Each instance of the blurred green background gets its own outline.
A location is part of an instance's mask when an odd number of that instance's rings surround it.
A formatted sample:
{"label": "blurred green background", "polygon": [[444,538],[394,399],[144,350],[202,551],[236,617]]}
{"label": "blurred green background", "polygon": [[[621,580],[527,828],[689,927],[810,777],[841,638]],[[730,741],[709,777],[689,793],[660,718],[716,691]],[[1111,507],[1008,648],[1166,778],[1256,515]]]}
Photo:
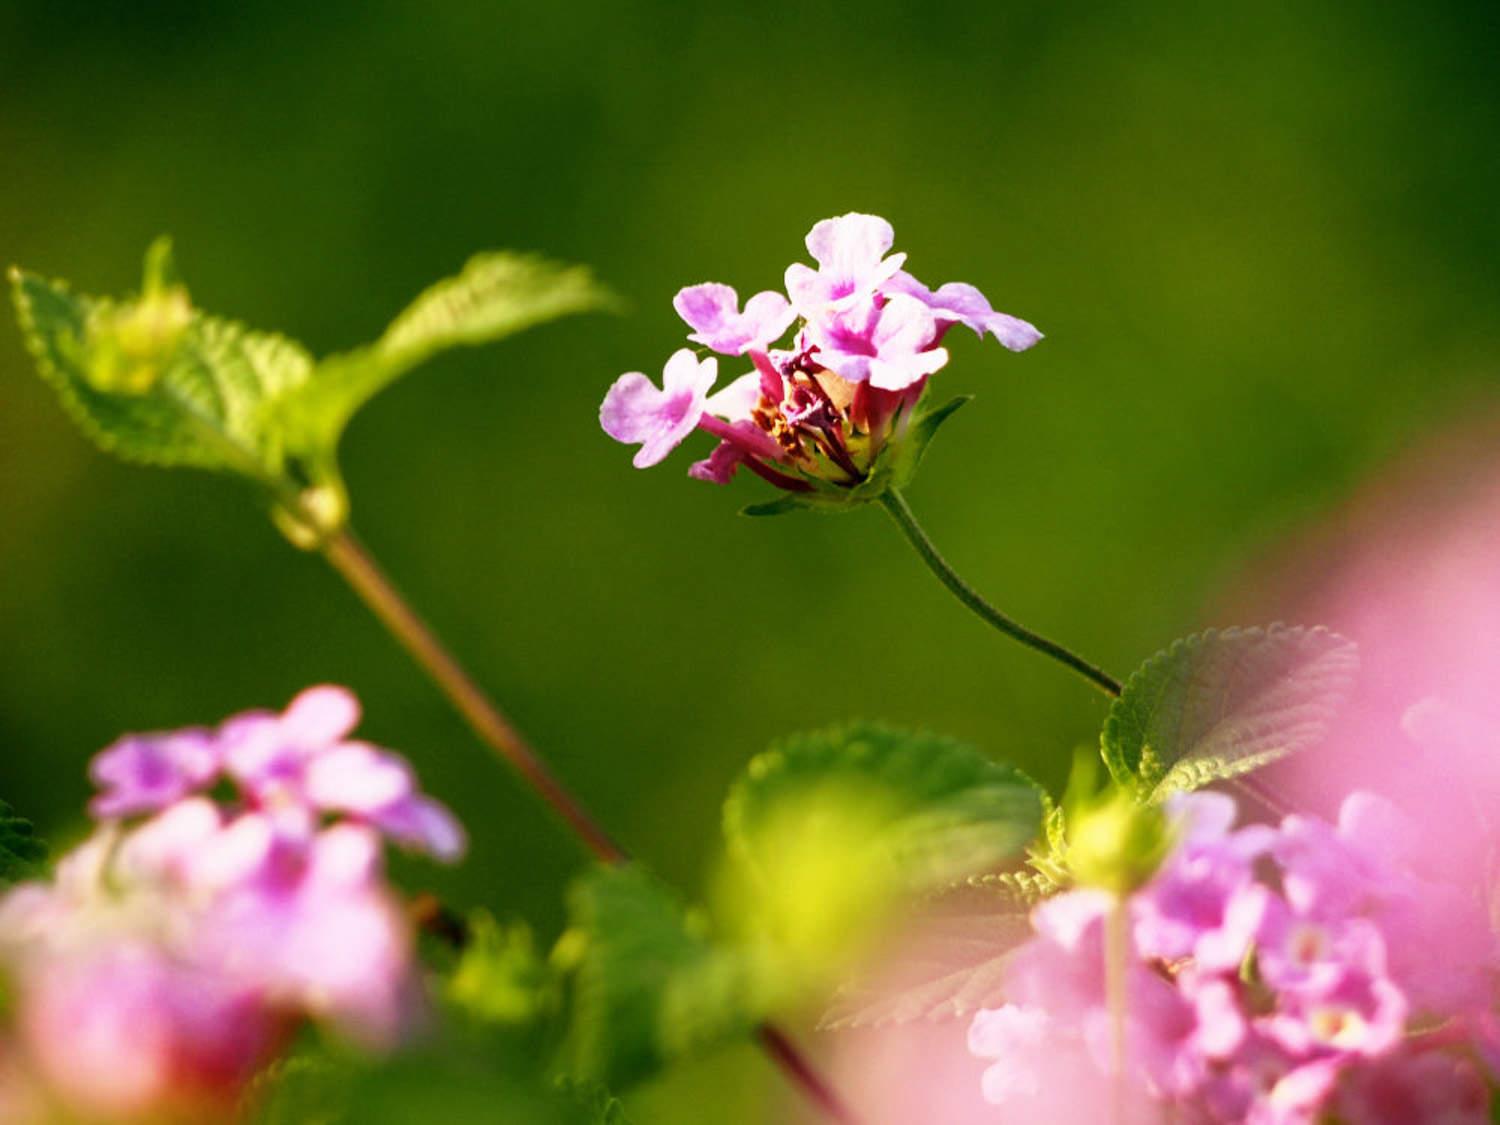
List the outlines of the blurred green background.
{"label": "blurred green background", "polygon": [[[411,596],[623,841],[680,886],[700,887],[713,859],[720,797],[742,763],[779,733],[853,716],[878,716],[962,736],[1055,784],[1103,714],[1090,689],[983,629],[922,572],[880,512],[753,522],[734,513],[762,490],[752,478],[724,490],[685,479],[687,454],[644,474],[596,427],[597,400],[621,370],[657,371],[684,332],[669,303],[679,285],[716,278],[748,292],[776,285],[813,220],[856,208],[888,216],[923,280],[968,280],[1049,335],[1023,357],[962,338],[939,388],[980,396],[939,441],[909,497],[956,565],[1003,606],[1119,673],[1204,620],[1211,594],[1277,539],[1325,511],[1395,453],[1444,420],[1491,404],[1500,363],[1500,69],[1494,4],[1378,6],[1317,0],[1247,5],[809,4],[543,3],[0,0],[0,257],[105,293],[132,287],[148,239],[170,231],[196,302],[331,351],[371,338],[408,297],[482,247],[522,247],[592,264],[632,305],[626,316],[569,321],[429,366],[363,413],[344,445],[357,525]],[[486,755],[323,564],[290,550],[232,481],[121,466],[88,447],[35,376],[8,317],[0,330],[0,792],[60,839],[78,828],[86,757],[121,731],[206,722],[323,680],[352,684],[366,701],[368,736],[404,750],[473,830],[473,854],[457,872],[403,868],[408,881],[557,927],[560,885],[583,859],[562,832]],[[637,1099],[642,1119],[688,1120],[711,1088],[718,1121],[776,1113],[777,1079],[749,1050],[714,1060]]]}

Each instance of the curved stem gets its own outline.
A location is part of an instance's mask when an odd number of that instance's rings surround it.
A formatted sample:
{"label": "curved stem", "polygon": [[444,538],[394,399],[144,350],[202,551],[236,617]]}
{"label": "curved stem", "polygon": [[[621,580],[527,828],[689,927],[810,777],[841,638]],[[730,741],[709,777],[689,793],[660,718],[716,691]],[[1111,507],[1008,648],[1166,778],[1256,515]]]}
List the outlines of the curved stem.
{"label": "curved stem", "polygon": [[[611,866],[629,862],[629,854],[609,836],[550,769],[496,704],[484,693],[421,617],[416,613],[354,533],[346,528],[331,534],[320,548],[326,559],[434,682],[484,743],[521,775],[578,836],[600,862]],[[767,1022],[756,1030],[763,1048],[804,1095],[829,1119],[846,1125],[857,1121],[784,1032]]]}
{"label": "curved stem", "polygon": [[947,562],[919,524],[902,494],[892,488],[881,497],[882,504],[927,566],[949,591],[982,620],[1007,636],[1065,665],[1111,697],[1119,697],[1121,684],[1102,670],[1064,647],[1019,624],[1001,612],[973,589]]}
{"label": "curved stem", "polygon": [[757,1029],[757,1036],[763,1048],[800,1087],[805,1095],[829,1120],[845,1125],[857,1125],[858,1120],[813,1068],[788,1037],[773,1024],[764,1023]]}
{"label": "curved stem", "polygon": [[554,775],[513,724],[472,679],[404,598],[350,529],[335,532],[323,546],[322,553],[452,703],[478,736],[524,779],[576,833],[598,860],[608,864],[623,862],[629,857]]}

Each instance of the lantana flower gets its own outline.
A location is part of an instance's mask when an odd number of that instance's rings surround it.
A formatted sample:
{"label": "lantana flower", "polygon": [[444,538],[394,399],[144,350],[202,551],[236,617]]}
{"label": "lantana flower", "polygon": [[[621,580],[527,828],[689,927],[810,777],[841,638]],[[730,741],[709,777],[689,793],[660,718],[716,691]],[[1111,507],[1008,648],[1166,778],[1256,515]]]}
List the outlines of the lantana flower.
{"label": "lantana flower", "polygon": [[[1473,962],[1426,967],[1461,982],[1490,981],[1466,992],[1430,988],[1427,976],[1408,969],[1422,960],[1423,933],[1406,916],[1422,913],[1434,894],[1446,904],[1453,889],[1412,867],[1414,832],[1391,803],[1364,792],[1345,800],[1336,826],[1308,816],[1288,816],[1279,826],[1232,828],[1234,802],[1221,795],[1199,794],[1171,799],[1177,843],[1154,877],[1124,898],[1085,888],[1049,898],[1032,913],[1033,938],[1008,956],[1004,984],[1007,1005],[977,1013],[970,1032],[970,1051],[990,1061],[980,1085],[1008,1122],[1084,1121],[1059,1112],[1118,1105],[1129,1120],[1311,1125],[1326,1121],[1486,1125],[1491,1095],[1481,1068],[1494,1052],[1494,983],[1500,970],[1496,941],[1468,946]],[[1111,910],[1125,912],[1124,1012],[1110,1007],[1102,925]],[[1036,1079],[1018,1069],[1035,1066]]]}
{"label": "lantana flower", "polygon": [[384,871],[385,839],[452,861],[464,850],[463,833],[452,813],[421,791],[409,766],[394,753],[351,738],[360,710],[353,693],[327,685],[301,693],[283,712],[249,712],[214,729],[129,736],[100,753],[90,771],[103,790],[90,807],[101,821],[93,834],[59,861],[52,881],[19,884],[0,899],[0,970],[13,985],[14,1019],[0,1030],[0,1059],[17,1059],[8,1087],[87,1119],[224,1119],[248,1082],[306,1020],[318,1021],[368,1050],[392,1047],[421,1021],[423,1003],[410,926]]}
{"label": "lantana flower", "polygon": [[996,311],[974,286],[950,282],[933,291],[904,270],[905,253],[891,253],[895,232],[878,216],[852,213],[816,223],[805,240],[817,268],[797,262],[785,270],[786,294],[760,291],[740,306],[737,290],[716,281],[685,287],[673,303],[692,331],[687,338],[726,357],[745,356],[753,368],[713,395],[719,362],[682,349],[669,359],[659,388],[638,371],[619,377],[600,407],[601,426],[614,439],[640,446],[633,463],[640,469],[659,463],[696,429],[720,439],[710,456],[690,466],[693,477],[723,484],[742,466],[805,503],[841,504],[876,498],[916,462],[894,456],[917,432],[924,443],[931,433],[914,427],[929,377],[946,365],[950,354],[941,341],[954,324],[964,324],[981,336],[992,334],[1014,352],[1031,347],[1042,335],[1029,323]]}

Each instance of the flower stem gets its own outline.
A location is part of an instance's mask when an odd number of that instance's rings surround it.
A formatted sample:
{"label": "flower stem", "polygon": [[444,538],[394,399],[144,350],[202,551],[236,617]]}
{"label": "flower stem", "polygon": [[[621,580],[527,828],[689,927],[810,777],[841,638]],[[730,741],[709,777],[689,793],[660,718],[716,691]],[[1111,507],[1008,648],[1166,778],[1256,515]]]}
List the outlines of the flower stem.
{"label": "flower stem", "polygon": [[575,832],[599,861],[609,864],[624,862],[628,856],[555,776],[500,709],[482,691],[400,593],[352,531],[345,529],[332,534],[323,546],[324,556],[441,690],[478,736],[524,779]]}
{"label": "flower stem", "polygon": [[1127,985],[1129,950],[1128,915],[1126,897],[1119,894],[1104,919],[1106,993],[1111,1025],[1112,1066],[1111,1083],[1113,1099],[1112,1121],[1117,1125],[1124,1125],[1127,1106]]}
{"label": "flower stem", "polygon": [[763,1022],[757,1030],[757,1037],[762,1047],[784,1072],[788,1074],[826,1118],[842,1125],[858,1125],[858,1120],[833,1090],[820,1076],[783,1031],[772,1024]]}
{"label": "flower stem", "polygon": [[982,620],[1007,636],[1065,665],[1111,697],[1118,697],[1122,690],[1119,682],[1096,666],[1064,647],[1021,625],[1001,612],[978,593],[949,565],[917,521],[904,496],[893,487],[881,497],[881,503],[927,566],[951,593]]}
{"label": "flower stem", "polygon": [[[520,774],[577,835],[600,862],[611,866],[628,862],[630,858],[551,771],[510,720],[473,680],[422,618],[412,608],[352,530],[345,528],[331,534],[320,547],[326,559],[434,682],[484,743]],[[852,1125],[857,1121],[784,1032],[768,1022],[756,1030],[760,1043],[785,1074],[826,1117],[843,1125]]]}

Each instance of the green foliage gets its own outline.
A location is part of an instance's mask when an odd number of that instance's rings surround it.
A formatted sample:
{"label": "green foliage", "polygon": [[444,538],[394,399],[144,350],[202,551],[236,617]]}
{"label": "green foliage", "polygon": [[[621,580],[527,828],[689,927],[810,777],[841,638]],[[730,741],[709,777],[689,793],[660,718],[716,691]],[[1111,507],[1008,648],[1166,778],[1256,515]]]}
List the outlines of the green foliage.
{"label": "green foliage", "polygon": [[862,722],[789,739],[754,759],[731,789],[723,816],[730,859],[721,888],[725,926],[778,966],[776,978],[805,1004],[846,977],[851,966],[873,951],[914,898],[996,868],[1034,838],[1041,818],[1040,790],[1026,777],[952,740]]}
{"label": "green foliage", "polygon": [[609,307],[614,300],[583,267],[559,265],[530,255],[495,252],[474,256],[457,276],[440,281],[423,292],[398,316],[374,344],[321,360],[313,377],[279,398],[271,409],[272,424],[284,433],[289,448],[314,465],[331,459],[341,434],[356,411],[378,392],[421,363],[444,350],[496,341],[535,325],[572,314]]}
{"label": "green foliage", "polygon": [[102,448],[129,461],[239,472],[267,490],[282,529],[299,545],[310,546],[343,523],[348,502],[335,457],[339,437],[358,408],[404,373],[442,350],[496,340],[546,320],[607,305],[609,298],[583,268],[558,266],[536,258],[502,253],[479,255],[459,275],[428,288],[372,345],[316,363],[300,344],[192,310],[171,260],[169,245],[163,239],[148,250],[142,294],[122,301],[73,294],[66,285],[13,269],[10,276],[20,327],[40,372],[84,431]]}
{"label": "green foliage", "polygon": [[879,961],[878,975],[843,985],[821,1023],[824,1029],[846,1029],[968,1017],[977,1009],[1003,1004],[1002,977],[1011,952],[1030,935],[1029,902],[1000,883],[977,883],[955,889],[923,906],[917,922],[896,937],[896,958]]}
{"label": "green foliage", "polygon": [[34,834],[34,828],[30,822],[16,815],[13,809],[4,801],[0,801],[0,887],[38,875],[47,855],[46,845]]}
{"label": "green foliage", "polygon": [[311,1048],[276,1065],[254,1083],[250,1100],[257,1125],[402,1125],[430,1121],[471,1121],[524,1122],[528,1125],[628,1125],[620,1103],[599,1087],[578,1087],[548,1082],[528,1056],[475,1050],[473,1045],[441,1041],[388,1059],[355,1057],[335,1048]]}
{"label": "green foliage", "polygon": [[1039,788],[1021,772],[990,760],[972,748],[943,737],[905,732],[874,723],[859,723],[791,738],[755,758],[732,788],[725,807],[725,833],[731,852],[752,871],[770,879],[778,865],[773,846],[786,815],[798,816],[804,808],[854,806],[870,821],[858,844],[865,863],[891,868],[904,890],[925,891],[994,867],[1033,840],[1042,819]]}
{"label": "green foliage", "polygon": [[972,401],[973,395],[962,395],[952,399],[943,405],[920,413],[911,423],[909,431],[899,442],[896,461],[895,484],[901,488],[910,481],[915,474],[925,453],[941,426],[949,420],[957,411]]}
{"label": "green foliage", "polygon": [[478,911],[468,920],[467,939],[455,969],[446,981],[446,996],[452,1004],[480,1021],[505,1025],[526,1025],[555,1013],[559,1000],[557,974],[539,954],[530,928],[519,922],[503,926],[487,913]]}
{"label": "green foliage", "polygon": [[1156,803],[1141,803],[1132,789],[1117,784],[1105,786],[1101,791],[1070,795],[1066,825],[1067,839],[1065,861],[1067,876],[1078,885],[1105,889],[1120,897],[1131,893],[1153,878],[1171,849],[1174,837],[1164,812]]}
{"label": "green foliage", "polygon": [[637,866],[597,868],[575,882],[568,900],[573,933],[567,938],[578,946],[578,960],[573,979],[573,1012],[564,1054],[567,1071],[578,1081],[601,1083],[616,1091],[655,1074],[668,1062],[744,1036],[759,1022],[765,1006],[764,977],[751,958],[737,950],[717,948],[706,938],[701,920],[690,916],[667,888]]}
{"label": "green foliage", "polygon": [[132,363],[154,363],[154,375],[120,376],[119,316],[134,306],[73,294],[64,284],[12,270],[13,294],[23,335],[43,377],[50,382],[77,423],[100,447],[129,461],[255,473],[278,471],[279,459],[274,435],[261,433],[255,418],[263,397],[308,376],[312,360],[294,343],[195,313],[167,350],[151,358],[135,352]]}
{"label": "green foliage", "polygon": [[1102,753],[1114,779],[1144,800],[1158,800],[1169,794],[1240,775],[1319,742],[1351,686],[1359,663],[1355,644],[1325,629],[1275,625],[1265,628],[1213,630],[1181,640],[1145,663],[1130,679],[1111,708],[1102,733]]}

